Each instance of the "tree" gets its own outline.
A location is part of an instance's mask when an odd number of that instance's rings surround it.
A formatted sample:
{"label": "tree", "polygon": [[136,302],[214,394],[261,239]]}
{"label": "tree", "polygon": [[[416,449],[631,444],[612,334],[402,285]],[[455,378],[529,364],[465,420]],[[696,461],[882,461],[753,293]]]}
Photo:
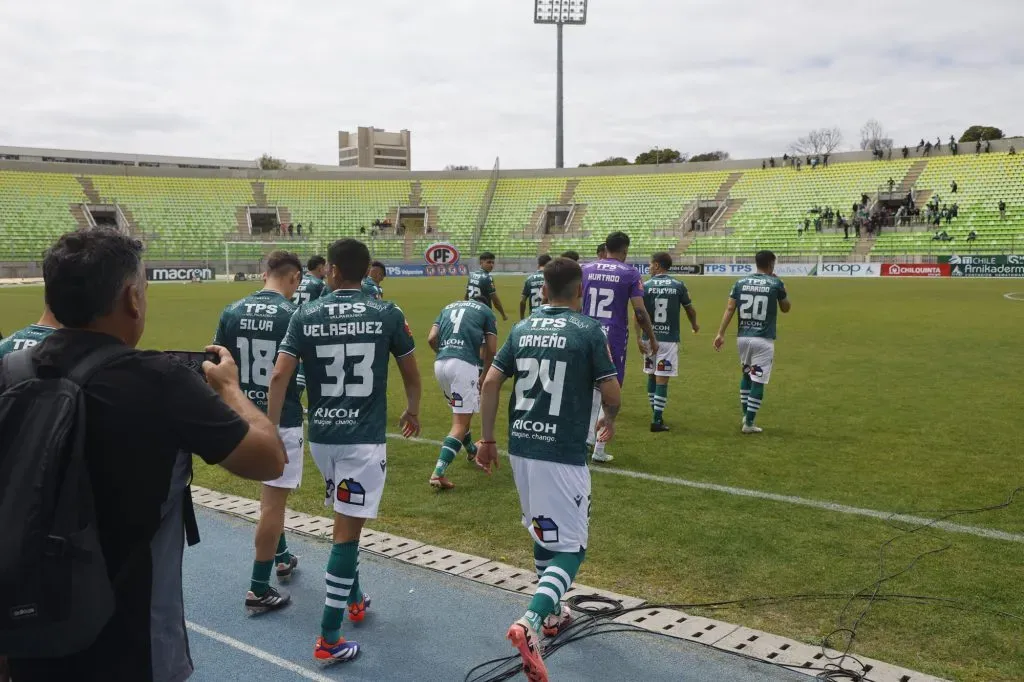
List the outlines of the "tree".
{"label": "tree", "polygon": [[678,151],[670,148],[656,148],[640,154],[635,158],[635,164],[640,165],[668,164],[675,163],[679,163],[685,161],[685,156]]}
{"label": "tree", "polygon": [[474,171],[479,170],[479,167],[472,165],[465,165],[449,164],[443,169],[446,171]]}
{"label": "tree", "polygon": [[591,164],[596,167],[615,166],[623,166],[630,165],[630,162],[625,157],[610,157],[602,161]]}
{"label": "tree", "polygon": [[1001,139],[1005,137],[1003,131],[997,127],[989,126],[973,125],[966,130],[962,135],[959,142],[973,142],[983,140],[983,141]]}
{"label": "tree", "polygon": [[834,152],[842,143],[843,136],[841,130],[837,127],[816,129],[809,132],[806,136],[799,138],[790,145],[790,152],[800,155],[830,153]]}
{"label": "tree", "polygon": [[267,153],[264,153],[257,161],[261,170],[280,170],[284,169],[286,165],[285,161],[274,157]]}
{"label": "tree", "polygon": [[704,153],[693,156],[688,159],[689,162],[723,161],[728,160],[731,155],[727,152],[718,150],[715,151]]}
{"label": "tree", "polygon": [[860,149],[864,151],[887,151],[893,147],[893,142],[892,138],[888,137],[881,123],[875,119],[869,119],[861,129],[861,134]]}

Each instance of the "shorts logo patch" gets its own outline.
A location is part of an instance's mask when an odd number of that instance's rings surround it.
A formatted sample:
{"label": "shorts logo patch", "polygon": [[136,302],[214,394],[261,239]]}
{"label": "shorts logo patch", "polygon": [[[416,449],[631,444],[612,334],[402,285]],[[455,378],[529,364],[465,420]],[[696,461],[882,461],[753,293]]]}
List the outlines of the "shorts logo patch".
{"label": "shorts logo patch", "polygon": [[379,463],[380,467],[383,473],[386,469],[386,459],[382,459]]}
{"label": "shorts logo patch", "polygon": [[353,479],[344,479],[337,485],[337,500],[340,502],[357,506],[363,506],[365,502],[365,490],[363,485]]}
{"label": "shorts logo patch", "polygon": [[540,542],[547,543],[557,543],[559,540],[557,524],[550,518],[543,516],[538,516],[533,518],[532,523],[532,527],[535,535]]}
{"label": "shorts logo patch", "polygon": [[752,377],[762,377],[764,372],[761,366],[755,365],[744,365],[743,370],[744,373]]}
{"label": "shorts logo patch", "polygon": [[582,495],[576,495],[575,497],[574,495],[574,500],[577,507],[580,507],[583,497]]}
{"label": "shorts logo patch", "polygon": [[463,398],[459,393],[453,393],[449,401],[450,406],[455,408],[459,408],[463,406]]}
{"label": "shorts logo patch", "polygon": [[648,370],[653,369],[653,360],[650,356],[645,356],[644,360],[644,364],[645,370]]}
{"label": "shorts logo patch", "polygon": [[672,364],[670,360],[664,359],[659,359],[657,367],[657,371],[665,372],[672,371]]}
{"label": "shorts logo patch", "polygon": [[326,486],[325,499],[329,499],[334,496],[335,488],[335,484],[333,479],[326,479]]}

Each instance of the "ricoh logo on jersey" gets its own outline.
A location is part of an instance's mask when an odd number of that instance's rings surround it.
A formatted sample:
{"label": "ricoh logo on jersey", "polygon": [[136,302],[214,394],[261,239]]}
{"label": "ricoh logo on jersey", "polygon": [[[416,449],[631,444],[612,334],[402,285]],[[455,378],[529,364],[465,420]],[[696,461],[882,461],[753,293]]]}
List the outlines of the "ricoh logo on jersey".
{"label": "ricoh logo on jersey", "polygon": [[522,419],[517,419],[513,421],[512,429],[515,431],[521,431],[536,434],[548,434],[553,436],[557,434],[557,424],[545,422]]}
{"label": "ricoh logo on jersey", "polygon": [[215,276],[214,268],[204,268],[172,267],[170,268],[146,268],[146,275],[148,281],[191,281],[192,279],[207,280],[212,280]]}
{"label": "ricoh logo on jersey", "polygon": [[360,410],[356,409],[336,408],[317,408],[314,413],[314,419],[351,420],[355,420],[359,418]]}
{"label": "ricoh logo on jersey", "polygon": [[265,403],[268,399],[268,393],[264,390],[245,390],[244,392],[247,397],[250,401],[260,403]]}

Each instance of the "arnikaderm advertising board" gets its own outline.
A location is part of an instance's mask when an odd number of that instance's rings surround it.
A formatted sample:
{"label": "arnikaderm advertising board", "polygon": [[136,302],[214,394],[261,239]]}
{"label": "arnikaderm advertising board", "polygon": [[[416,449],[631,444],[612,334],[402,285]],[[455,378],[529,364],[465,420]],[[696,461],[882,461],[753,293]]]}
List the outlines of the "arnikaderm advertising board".
{"label": "arnikaderm advertising board", "polygon": [[204,267],[200,268],[187,266],[177,266],[179,267],[146,268],[146,277],[148,281],[192,281],[193,279],[204,280],[211,280],[215,279],[215,269],[211,267]]}
{"label": "arnikaderm advertising board", "polygon": [[995,278],[1024,278],[1024,255],[986,256],[954,256],[940,257],[940,262],[949,264],[950,270],[950,276],[976,278],[988,277]]}
{"label": "arnikaderm advertising board", "polygon": [[945,277],[950,276],[951,268],[948,263],[936,263],[932,264],[920,263],[896,264],[883,263],[882,266],[881,275],[885,277]]}

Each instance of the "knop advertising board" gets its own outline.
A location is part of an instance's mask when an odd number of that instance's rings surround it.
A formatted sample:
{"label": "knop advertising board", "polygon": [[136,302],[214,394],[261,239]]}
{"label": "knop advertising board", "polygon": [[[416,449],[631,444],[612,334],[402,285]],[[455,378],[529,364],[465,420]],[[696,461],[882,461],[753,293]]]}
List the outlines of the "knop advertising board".
{"label": "knop advertising board", "polygon": [[820,277],[876,277],[880,276],[881,268],[881,264],[877,263],[823,263],[818,267],[817,274]]}
{"label": "knop advertising board", "polygon": [[946,277],[950,276],[951,268],[948,263],[941,263],[929,264],[921,263],[895,264],[883,263],[881,271],[881,276],[888,277]]}

